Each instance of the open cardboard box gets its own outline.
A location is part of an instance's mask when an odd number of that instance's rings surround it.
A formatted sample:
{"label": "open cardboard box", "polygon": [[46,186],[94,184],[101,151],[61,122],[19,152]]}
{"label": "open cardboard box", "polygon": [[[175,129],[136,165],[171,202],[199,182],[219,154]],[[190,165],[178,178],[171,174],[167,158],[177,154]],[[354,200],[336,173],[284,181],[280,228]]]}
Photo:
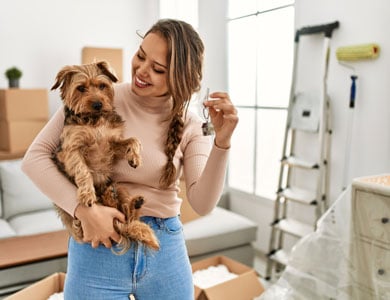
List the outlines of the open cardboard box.
{"label": "open cardboard box", "polygon": [[16,293],[6,298],[5,300],[46,300],[52,295],[63,291],[64,284],[65,278],[65,273],[55,273]]}
{"label": "open cardboard box", "polygon": [[211,266],[216,266],[221,264],[226,266],[230,272],[237,274],[238,277],[205,289],[195,286],[195,300],[248,300],[260,296],[264,290],[263,286],[262,286],[254,269],[229,258],[224,256],[215,256],[192,263],[192,272],[205,269]]}

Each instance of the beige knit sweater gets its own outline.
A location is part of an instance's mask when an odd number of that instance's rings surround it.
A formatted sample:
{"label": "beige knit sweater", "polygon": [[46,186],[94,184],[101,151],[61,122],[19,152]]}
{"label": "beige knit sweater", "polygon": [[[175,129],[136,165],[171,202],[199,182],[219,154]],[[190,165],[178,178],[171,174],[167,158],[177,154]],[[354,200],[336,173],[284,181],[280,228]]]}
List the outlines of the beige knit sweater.
{"label": "beige knit sweater", "polygon": [[[177,194],[179,190],[178,181],[166,189],[159,189],[159,181],[163,167],[166,162],[164,147],[168,125],[166,121],[171,106],[170,99],[166,97],[141,97],[134,94],[129,83],[122,83],[115,86],[115,106],[117,111],[123,118],[126,124],[125,137],[135,137],[139,139],[142,145],[141,157],[143,161],[142,166],[135,169],[131,168],[125,160],[117,164],[114,170],[115,174],[113,179],[126,185],[131,195],[142,195],[145,199],[141,215],[153,216],[164,218],[179,215],[181,200]],[[223,186],[225,177],[227,160],[229,151],[216,147],[210,138],[202,135],[201,126],[202,121],[195,114],[188,112],[185,122],[183,137],[174,158],[178,179],[184,173],[188,199],[194,209],[200,214],[206,214],[214,208],[220,196]],[[22,169],[40,189],[45,194],[56,204],[73,216],[77,206],[76,188],[57,168],[51,159],[51,155],[59,143],[59,138],[63,127],[64,117],[63,109],[61,107],[54,115],[32,143],[23,160]]]}

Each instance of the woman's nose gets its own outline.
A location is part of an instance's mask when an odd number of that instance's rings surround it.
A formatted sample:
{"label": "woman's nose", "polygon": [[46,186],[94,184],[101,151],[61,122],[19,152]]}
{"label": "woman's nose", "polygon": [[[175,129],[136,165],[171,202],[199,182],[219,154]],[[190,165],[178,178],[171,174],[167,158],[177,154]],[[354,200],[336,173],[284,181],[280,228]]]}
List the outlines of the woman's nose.
{"label": "woman's nose", "polygon": [[145,63],[143,63],[139,65],[138,70],[137,70],[140,75],[147,76],[148,74],[148,65]]}

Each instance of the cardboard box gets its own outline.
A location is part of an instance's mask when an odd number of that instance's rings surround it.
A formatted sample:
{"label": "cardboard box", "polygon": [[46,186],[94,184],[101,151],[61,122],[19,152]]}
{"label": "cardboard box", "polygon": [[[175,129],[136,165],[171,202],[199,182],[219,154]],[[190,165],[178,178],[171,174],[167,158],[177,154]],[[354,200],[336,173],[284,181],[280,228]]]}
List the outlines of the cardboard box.
{"label": "cardboard box", "polygon": [[188,201],[186,194],[186,189],[185,182],[183,178],[181,178],[179,186],[180,190],[180,191],[177,196],[183,200],[181,206],[180,213],[180,217],[181,221],[183,224],[191,221],[196,219],[200,217],[192,208],[189,202]]}
{"label": "cardboard box", "polygon": [[7,151],[12,153],[25,151],[30,145],[36,136],[45,125],[47,121],[0,121],[0,150]]}
{"label": "cardboard box", "polygon": [[24,157],[26,151],[16,151],[12,152],[8,151],[0,150],[0,160],[10,160],[22,158]]}
{"label": "cardboard box", "polygon": [[46,300],[52,295],[63,291],[64,284],[65,278],[65,273],[55,273],[51,275],[12,295],[6,298],[5,300],[32,300],[30,299],[39,300]]}
{"label": "cardboard box", "polygon": [[0,121],[47,121],[49,117],[48,92],[46,89],[0,89]]}
{"label": "cardboard box", "polygon": [[[203,290],[196,286],[195,287],[195,300],[251,300],[256,297],[260,296],[264,289],[259,280],[255,271],[251,268],[227,257],[223,256],[216,256],[192,263],[192,271],[195,272],[195,271],[205,269],[212,265],[216,266],[220,264],[227,266],[230,272],[240,275],[233,279]],[[47,300],[52,294],[62,292],[63,290],[65,278],[65,273],[55,273],[20,291],[6,298],[5,300]]]}
{"label": "cardboard box", "polygon": [[205,289],[195,286],[195,300],[250,300],[261,295],[264,290],[254,269],[229,258],[225,256],[215,256],[192,263],[192,272],[199,270],[206,269],[211,266],[216,266],[222,264],[226,266],[230,272],[237,274],[238,277]]}
{"label": "cardboard box", "polygon": [[110,65],[118,79],[121,83],[123,80],[123,49],[107,48],[84,47],[82,50],[82,64],[87,64],[100,61],[105,59]]}

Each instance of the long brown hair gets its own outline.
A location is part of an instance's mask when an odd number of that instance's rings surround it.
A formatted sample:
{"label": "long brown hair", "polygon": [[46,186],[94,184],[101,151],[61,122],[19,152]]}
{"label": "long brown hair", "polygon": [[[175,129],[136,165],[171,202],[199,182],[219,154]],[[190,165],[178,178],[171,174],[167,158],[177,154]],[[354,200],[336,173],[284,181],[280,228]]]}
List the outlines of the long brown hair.
{"label": "long brown hair", "polygon": [[161,19],[151,27],[145,35],[146,36],[150,33],[158,34],[167,41],[168,51],[167,55],[168,69],[168,91],[172,98],[173,104],[172,111],[170,117],[170,123],[167,135],[165,147],[165,153],[167,156],[167,161],[160,179],[160,186],[166,188],[174,182],[176,177],[176,171],[173,160],[176,150],[181,141],[184,124],[184,116],[187,111],[192,94],[200,90],[200,85],[202,77],[204,46],[200,37],[191,25],[183,21],[171,19]]}

